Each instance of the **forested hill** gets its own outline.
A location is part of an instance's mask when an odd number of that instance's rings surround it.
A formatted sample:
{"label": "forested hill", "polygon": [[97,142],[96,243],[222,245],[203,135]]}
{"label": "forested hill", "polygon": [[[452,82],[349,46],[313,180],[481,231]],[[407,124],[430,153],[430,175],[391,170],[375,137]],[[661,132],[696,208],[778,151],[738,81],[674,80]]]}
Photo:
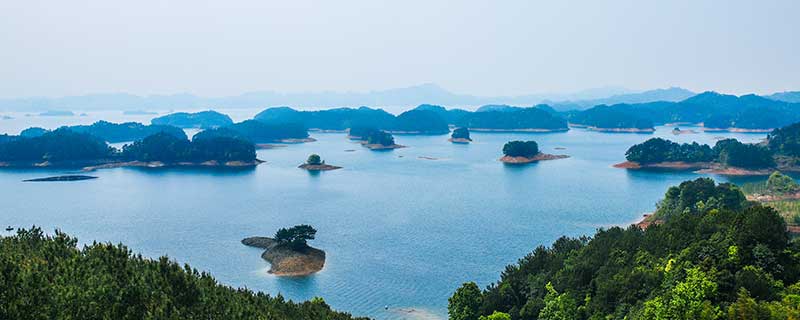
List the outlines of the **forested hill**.
{"label": "forested hill", "polygon": [[178,263],[166,257],[153,260],[135,254],[122,244],[96,243],[78,249],[77,239],[58,232],[54,236],[45,235],[38,227],[30,230],[19,230],[16,235],[0,238],[0,301],[0,319],[276,319],[326,319],[337,320],[354,319],[351,315],[334,311],[320,298],[298,303],[287,301],[282,297],[221,285],[209,274]]}
{"label": "forested hill", "polygon": [[738,187],[728,184],[716,184],[709,178],[700,178],[669,189],[657,209],[663,223],[650,225],[645,231],[636,226],[601,229],[592,237],[560,238],[549,247],[540,246],[501,273],[499,281],[481,290],[473,283],[467,283],[458,289],[449,300],[450,319],[474,320],[498,311],[510,314],[513,319],[798,319],[800,313],[800,247],[789,239],[783,219],[771,208],[748,202]]}

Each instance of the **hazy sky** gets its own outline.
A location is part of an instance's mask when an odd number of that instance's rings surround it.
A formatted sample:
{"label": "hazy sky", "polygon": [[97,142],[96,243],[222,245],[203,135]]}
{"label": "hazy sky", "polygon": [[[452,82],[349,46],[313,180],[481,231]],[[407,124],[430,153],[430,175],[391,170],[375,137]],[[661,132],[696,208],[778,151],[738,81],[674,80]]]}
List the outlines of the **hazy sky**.
{"label": "hazy sky", "polygon": [[53,96],[109,92],[143,94],[188,92],[206,96],[228,95],[257,90],[295,91],[366,91],[433,82],[459,94],[496,95],[575,91],[592,87],[619,86],[637,89],[673,86],[736,93],[800,90],[800,1],[690,1],[686,0],[654,1],[435,1],[431,0],[375,1],[322,1],[292,0],[212,1],[182,0],[162,1],[0,0],[0,97]]}

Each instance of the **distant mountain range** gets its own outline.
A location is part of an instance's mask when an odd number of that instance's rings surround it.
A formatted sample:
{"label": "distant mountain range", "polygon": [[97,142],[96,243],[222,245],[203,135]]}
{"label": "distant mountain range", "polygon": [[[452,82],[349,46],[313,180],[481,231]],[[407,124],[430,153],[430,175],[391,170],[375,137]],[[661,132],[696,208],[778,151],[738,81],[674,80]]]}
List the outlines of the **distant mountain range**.
{"label": "distant mountain range", "polygon": [[[409,87],[367,92],[323,92],[301,93],[280,93],[271,91],[253,92],[234,96],[218,97],[201,97],[190,94],[160,95],[140,96],[122,93],[114,94],[96,94],[55,98],[38,97],[26,98],[0,99],[0,111],[88,110],[137,110],[170,109],[179,110],[207,108],[221,109],[230,108],[256,108],[283,105],[288,105],[301,107],[384,106],[406,106],[410,107],[425,103],[473,108],[488,104],[505,104],[523,106],[529,106],[545,103],[560,111],[588,108],[599,104],[642,103],[658,101],[678,102],[696,94],[683,88],[659,89],[639,92],[617,87],[608,87],[586,90],[570,94],[533,94],[529,95],[486,97],[453,93],[434,84],[424,84]],[[800,101],[800,92],[785,92],[766,96],[772,99],[790,101]]]}

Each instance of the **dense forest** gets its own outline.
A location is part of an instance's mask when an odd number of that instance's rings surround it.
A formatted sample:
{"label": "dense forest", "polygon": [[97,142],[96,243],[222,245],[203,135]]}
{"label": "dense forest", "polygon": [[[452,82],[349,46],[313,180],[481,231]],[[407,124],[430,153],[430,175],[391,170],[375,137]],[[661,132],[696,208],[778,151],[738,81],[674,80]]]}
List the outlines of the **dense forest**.
{"label": "dense forest", "polygon": [[124,146],[121,157],[127,160],[148,161],[158,161],[166,163],[191,162],[196,163],[208,161],[218,161],[222,162],[235,161],[251,162],[256,159],[255,147],[251,142],[233,137],[217,136],[196,136],[193,140],[181,139],[165,133],[158,133]]}
{"label": "dense forest", "polygon": [[165,125],[144,125],[140,123],[132,122],[122,123],[118,124],[105,121],[99,121],[91,125],[79,125],[66,127],[75,132],[81,132],[90,134],[110,143],[135,141],[160,132],[164,132],[179,138],[187,139],[187,137],[183,130],[177,127]]}
{"label": "dense forest", "polygon": [[395,144],[395,141],[393,135],[385,131],[380,130],[376,130],[368,133],[365,140],[369,144],[375,144],[385,146],[391,146]]}
{"label": "dense forest", "polygon": [[212,160],[224,162],[233,161],[251,162],[255,160],[255,148],[252,142],[235,137],[215,136],[211,135],[196,137],[191,141],[166,132],[159,132],[124,146],[122,151],[107,145],[107,143],[99,138],[84,132],[76,132],[65,127],[52,131],[48,131],[41,135],[32,137],[0,135],[0,161],[28,165],[45,162],[55,165],[80,165],[84,162],[113,162],[134,160],[143,161],[161,161],[166,163],[185,162],[203,162]]}
{"label": "dense forest", "polygon": [[502,151],[505,156],[514,157],[524,157],[528,158],[533,157],[539,154],[538,144],[534,141],[510,141],[505,144]]}
{"label": "dense forest", "polygon": [[629,129],[654,130],[654,126],[653,121],[641,118],[637,115],[629,113],[614,107],[603,105],[599,105],[584,111],[575,113],[568,117],[571,123],[591,127],[607,129]]}
{"label": "dense forest", "polygon": [[363,107],[357,109],[347,108],[340,108],[316,111],[299,111],[286,107],[269,108],[256,115],[254,119],[267,123],[299,123],[309,128],[328,130],[344,130],[356,127],[369,127],[387,131],[410,132],[429,134],[443,134],[448,132],[448,124],[472,128],[501,129],[509,130],[522,129],[568,130],[566,120],[558,116],[552,108],[541,106],[526,108],[506,106],[511,109],[500,111],[495,110],[472,112],[459,109],[452,109],[448,110],[442,107],[433,105],[420,105],[414,109],[395,116],[381,109],[374,109]]}
{"label": "dense forest", "polygon": [[266,123],[254,120],[247,120],[223,128],[228,130],[217,131],[213,131],[208,134],[228,134],[231,132],[237,132],[236,137],[246,139],[254,143],[271,142],[276,142],[287,139],[303,139],[309,137],[307,129],[299,123]]}
{"label": "dense forest", "polygon": [[754,169],[775,167],[772,152],[767,148],[760,145],[742,143],[735,139],[726,139],[718,141],[713,148],[707,145],[694,142],[690,144],[680,144],[660,138],[652,138],[642,143],[632,146],[626,152],[626,160],[643,164],[648,164],[664,162],[717,162],[727,166]]}
{"label": "dense forest", "polygon": [[391,127],[395,120],[395,116],[381,109],[374,109],[366,107],[354,108],[337,108],[325,110],[313,111],[300,111],[287,107],[276,107],[274,108],[269,108],[257,114],[253,119],[272,124],[282,124],[291,123],[300,124],[308,128],[326,130],[345,130],[357,126],[368,126],[380,129],[387,129]]}
{"label": "dense forest", "polygon": [[523,108],[499,111],[499,110],[484,111],[471,113],[461,118],[456,122],[456,126],[473,129],[516,130],[534,129],[563,131],[568,130],[567,121],[560,117],[544,109],[536,107],[530,108]]}
{"label": "dense forest", "polygon": [[9,162],[59,162],[104,160],[115,156],[116,150],[110,147],[102,140],[86,133],[75,132],[64,127],[56,130],[47,132],[39,136],[31,137],[18,137],[6,136],[6,143],[0,143],[0,161]]}
{"label": "dense forest", "polygon": [[796,123],[791,125],[773,130],[767,137],[768,145],[769,149],[780,155],[792,157],[800,157],[800,123]]}
{"label": "dense forest", "polygon": [[731,95],[725,95],[713,92],[705,92],[679,102],[655,102],[632,104],[618,104],[606,107],[596,107],[573,115],[571,121],[577,123],[583,118],[602,119],[614,119],[631,122],[640,119],[646,120],[655,124],[682,123],[702,124],[708,129],[728,129],[732,128],[749,129],[769,129],[785,126],[800,120],[800,114],[796,112],[800,104],[769,99],[754,95],[735,96]]}
{"label": "dense forest", "polygon": [[231,125],[234,123],[229,116],[215,111],[210,110],[193,113],[179,112],[170,114],[152,119],[150,124],[161,125],[169,125],[181,128],[200,128],[205,129],[216,128]]}
{"label": "dense forest", "polygon": [[464,127],[459,127],[455,129],[454,129],[451,135],[452,140],[453,139],[465,139],[471,141],[472,141],[470,134],[469,129]]}
{"label": "dense forest", "polygon": [[395,131],[412,133],[433,134],[444,134],[449,133],[449,129],[448,124],[440,115],[433,111],[423,110],[411,110],[402,113],[396,117],[393,125],[388,129]]}
{"label": "dense forest", "polygon": [[797,319],[800,315],[800,247],[789,239],[783,219],[771,208],[748,202],[737,187],[729,184],[716,184],[709,178],[700,178],[670,188],[658,206],[657,213],[663,221],[643,230],[636,226],[601,229],[592,237],[560,238],[549,247],[540,246],[501,273],[500,280],[481,291],[474,283],[465,283],[450,297],[448,309],[451,319],[472,320],[498,312],[507,313],[514,319]]}
{"label": "dense forest", "polygon": [[153,260],[132,253],[126,246],[107,243],[95,243],[79,248],[76,239],[59,232],[52,236],[46,235],[38,228],[18,230],[16,235],[0,238],[0,310],[0,319],[276,319],[352,319],[351,315],[333,311],[321,298],[299,303],[287,301],[280,295],[273,297],[263,293],[221,285],[210,275],[164,257]]}

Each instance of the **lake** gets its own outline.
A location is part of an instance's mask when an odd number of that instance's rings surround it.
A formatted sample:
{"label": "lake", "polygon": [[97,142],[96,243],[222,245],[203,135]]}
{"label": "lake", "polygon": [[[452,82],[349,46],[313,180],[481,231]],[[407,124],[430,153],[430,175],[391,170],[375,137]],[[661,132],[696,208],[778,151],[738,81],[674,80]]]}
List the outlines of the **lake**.
{"label": "lake", "polygon": [[[277,294],[297,301],[322,296],[333,308],[379,319],[446,318],[447,299],[463,281],[476,281],[481,288],[497,280],[504,267],[541,245],[547,245],[559,237],[592,234],[597,228],[631,224],[653,209],[668,187],[701,174],[630,171],[610,167],[623,160],[627,147],[655,136],[682,142],[695,141],[712,144],[718,137],[734,137],[746,142],[760,141],[766,134],[704,133],[674,136],[670,128],[658,127],[655,134],[598,133],[577,128],[563,133],[472,133],[474,144],[459,145],[446,142],[448,136],[396,136],[396,141],[409,148],[386,151],[370,151],[336,133],[311,133],[316,142],[258,151],[258,157],[268,162],[249,170],[154,169],[126,168],[102,170],[92,173],[100,179],[71,182],[29,183],[22,180],[60,174],[61,170],[0,170],[0,189],[3,193],[0,225],[25,226],[37,225],[49,232],[57,228],[86,242],[121,242],[148,257],[167,256],[213,274],[221,283]],[[260,258],[261,250],[240,244],[243,237],[272,235],[278,228],[310,223],[319,231],[311,245],[327,251],[326,267],[319,273],[305,278],[282,278],[268,275],[269,264]],[[147,121],[153,116],[123,116],[119,113],[92,113],[87,117],[27,117],[16,115],[14,120],[0,120],[0,132],[15,134],[32,124],[52,128],[63,124],[90,123],[98,119]],[[571,158],[512,167],[498,162],[503,144],[510,140],[536,140],[544,153],[570,154]],[[345,168],[313,175],[296,167],[311,153],[320,154],[328,163]],[[259,110],[240,110],[231,115],[238,121],[251,116]]]}

